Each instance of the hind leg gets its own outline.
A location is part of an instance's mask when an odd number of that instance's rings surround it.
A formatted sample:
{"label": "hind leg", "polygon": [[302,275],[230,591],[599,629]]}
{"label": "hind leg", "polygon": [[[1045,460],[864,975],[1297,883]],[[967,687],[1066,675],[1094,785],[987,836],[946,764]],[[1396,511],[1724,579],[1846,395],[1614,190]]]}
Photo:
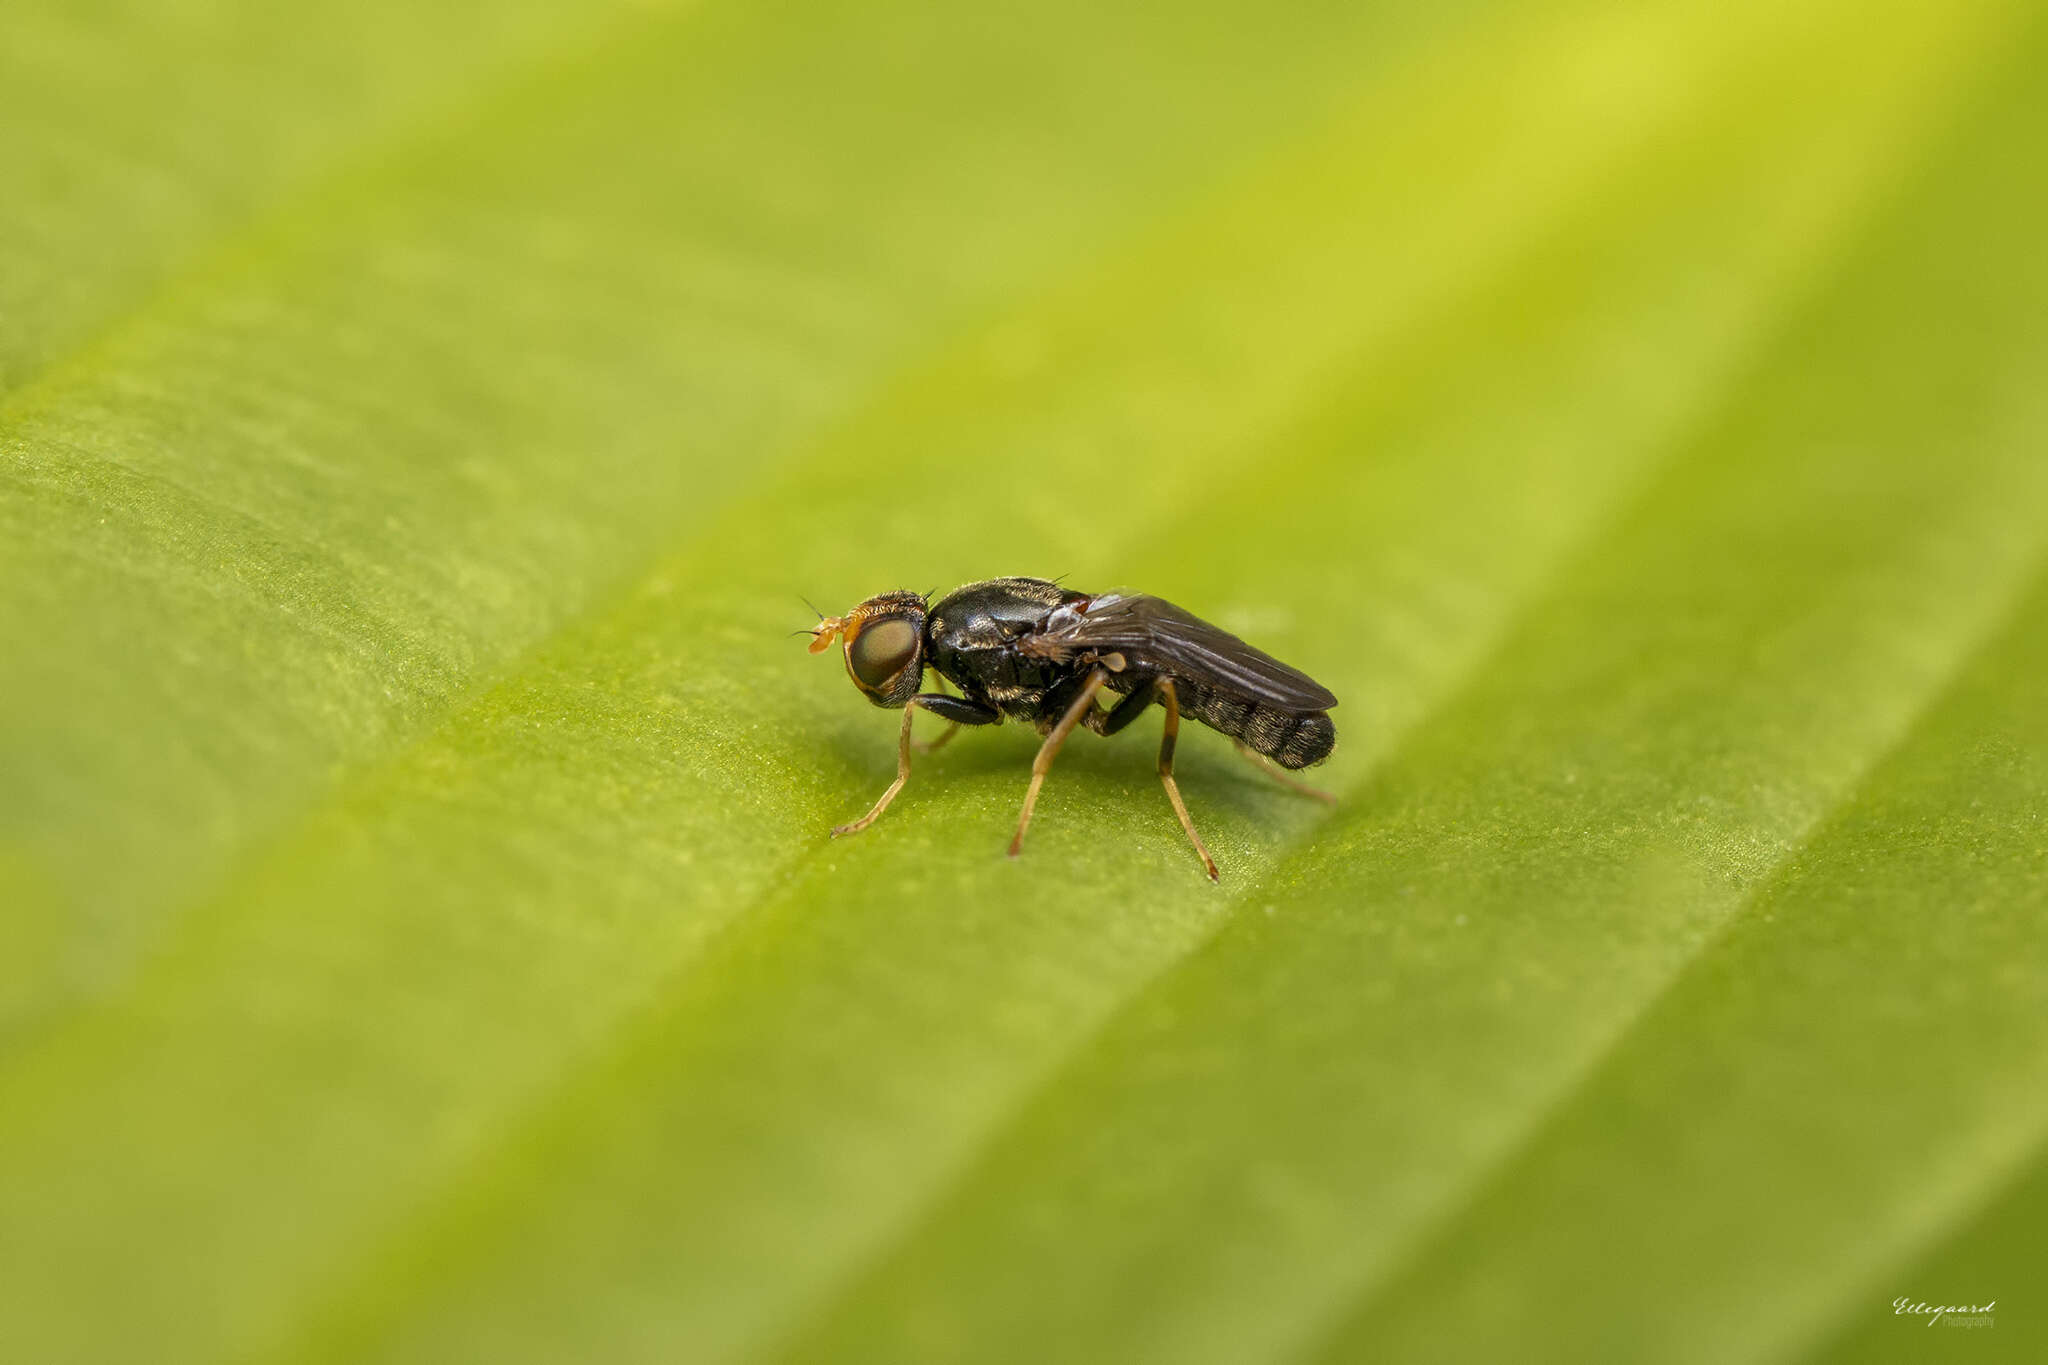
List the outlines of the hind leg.
{"label": "hind leg", "polygon": [[1240,739],[1234,742],[1238,752],[1265,771],[1282,785],[1302,794],[1332,805],[1338,803],[1335,795],[1294,778],[1284,769],[1264,755],[1259,753]]}
{"label": "hind leg", "polygon": [[1161,678],[1154,683],[1154,687],[1166,711],[1166,716],[1158,762],[1159,775],[1172,806],[1187,836],[1201,859],[1209,879],[1214,882],[1220,879],[1216,864],[1196,830],[1178,788],[1173,772],[1173,758],[1179,727],[1179,709],[1176,689],[1171,679]]}
{"label": "hind leg", "polygon": [[1178,696],[1171,679],[1155,678],[1127,695],[1113,710],[1092,712],[1085,718],[1089,728],[1106,737],[1116,734],[1156,701],[1167,711],[1159,757],[1159,773],[1170,802],[1184,830],[1202,861],[1206,872],[1213,882],[1220,878],[1215,863],[1195,829],[1173,774],[1173,758],[1179,727]]}

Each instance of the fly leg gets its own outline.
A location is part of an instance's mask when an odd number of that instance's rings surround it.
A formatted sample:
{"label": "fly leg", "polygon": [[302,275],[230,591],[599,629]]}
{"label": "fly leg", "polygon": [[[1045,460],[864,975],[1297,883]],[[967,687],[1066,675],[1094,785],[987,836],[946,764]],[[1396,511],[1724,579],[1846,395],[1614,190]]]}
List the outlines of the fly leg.
{"label": "fly leg", "polygon": [[1010,857],[1018,857],[1044,779],[1054,757],[1075,726],[1094,709],[1096,697],[1110,676],[1106,668],[1099,666],[1092,669],[1077,695],[1059,721],[1047,735],[1032,765],[1032,774],[1016,831],[1009,849]]}
{"label": "fly leg", "polygon": [[899,744],[899,766],[896,778],[866,815],[852,822],[834,827],[831,832],[833,837],[857,833],[865,829],[881,816],[905,784],[909,775],[912,746],[912,723],[915,711],[921,707],[954,722],[956,728],[960,724],[979,725],[996,723],[1000,718],[1000,712],[968,699],[938,693],[914,695],[905,706]]}
{"label": "fly leg", "polygon": [[[946,744],[957,732],[963,724],[980,722],[967,722],[957,719],[951,719],[949,723],[936,739],[926,741],[912,740],[911,747],[917,753],[927,755],[934,753]],[[945,683],[941,679],[939,695],[950,695],[945,692]],[[946,713],[935,710],[934,714],[943,715]]]}
{"label": "fly leg", "polygon": [[1171,678],[1157,677],[1127,695],[1111,711],[1093,713],[1088,718],[1089,728],[1106,737],[1116,734],[1156,701],[1165,708],[1166,717],[1159,756],[1159,772],[1163,785],[1179,821],[1201,859],[1211,881],[1218,880],[1218,870],[1204,843],[1196,832],[1173,775],[1173,758],[1179,727],[1179,711],[1177,693]]}
{"label": "fly leg", "polygon": [[1166,711],[1166,716],[1158,760],[1159,775],[1174,810],[1184,830],[1201,859],[1210,880],[1215,883],[1219,878],[1218,869],[1192,822],[1173,775],[1173,758],[1179,727],[1179,710],[1176,690],[1172,679],[1163,677],[1155,680],[1154,686]]}
{"label": "fly leg", "polygon": [[1261,768],[1282,785],[1302,794],[1332,805],[1337,803],[1337,796],[1292,777],[1285,769],[1240,740],[1236,742],[1236,749],[1250,761]]}
{"label": "fly leg", "polygon": [[943,747],[960,729],[963,722],[953,721],[934,739],[927,741],[912,740],[912,748],[920,754],[929,755]]}

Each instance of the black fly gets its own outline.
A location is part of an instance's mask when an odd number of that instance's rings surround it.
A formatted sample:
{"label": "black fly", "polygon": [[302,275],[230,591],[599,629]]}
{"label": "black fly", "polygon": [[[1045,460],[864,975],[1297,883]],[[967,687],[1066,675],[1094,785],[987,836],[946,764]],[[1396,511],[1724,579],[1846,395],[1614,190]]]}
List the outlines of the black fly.
{"label": "black fly", "polygon": [[[1167,601],[1142,594],[1081,593],[1038,578],[1002,578],[964,585],[932,604],[928,596],[902,590],[868,599],[843,617],[822,618],[809,647],[816,654],[842,638],[848,672],[856,686],[877,706],[904,709],[897,778],[864,817],[833,829],[834,836],[863,831],[880,816],[907,781],[912,748],[936,749],[962,725],[988,725],[1010,717],[1028,721],[1044,734],[1009,854],[1018,855],[1044,776],[1064,740],[1077,724],[1106,737],[1117,733],[1156,701],[1166,713],[1158,767],[1168,798],[1212,881],[1219,874],[1196,832],[1173,776],[1173,754],[1182,713],[1234,739],[1240,751],[1291,787],[1324,800],[1333,799],[1282,774],[1323,761],[1335,747],[1334,695],[1303,674]],[[954,723],[929,746],[913,746],[911,720],[919,707]],[[934,669],[963,695],[920,691],[926,669]],[[1097,703],[1104,689],[1121,696],[1112,708]]]}

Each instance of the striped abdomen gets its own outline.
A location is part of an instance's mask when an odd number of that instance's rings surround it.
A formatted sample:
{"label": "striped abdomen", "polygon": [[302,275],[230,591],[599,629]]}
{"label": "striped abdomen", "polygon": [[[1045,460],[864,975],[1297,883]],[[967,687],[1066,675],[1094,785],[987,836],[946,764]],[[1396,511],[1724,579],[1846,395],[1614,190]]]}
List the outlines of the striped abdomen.
{"label": "striped abdomen", "polygon": [[1333,750],[1337,739],[1334,725],[1327,711],[1300,712],[1278,709],[1272,705],[1203,686],[1198,683],[1176,679],[1176,689],[1182,713],[1236,739],[1287,769],[1300,769],[1323,761]]}

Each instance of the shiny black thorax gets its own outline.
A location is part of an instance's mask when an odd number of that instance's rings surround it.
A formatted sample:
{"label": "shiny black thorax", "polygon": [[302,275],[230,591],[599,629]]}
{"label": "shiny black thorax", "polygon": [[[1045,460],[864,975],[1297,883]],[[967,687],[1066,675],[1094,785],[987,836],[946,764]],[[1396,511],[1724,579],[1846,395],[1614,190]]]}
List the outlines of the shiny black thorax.
{"label": "shiny black thorax", "polygon": [[1069,591],[1043,579],[1003,578],[969,584],[945,596],[931,608],[924,627],[926,662],[967,696],[1009,716],[1042,725],[1056,719],[1089,670],[1087,665],[1033,656],[1019,647],[1027,637],[1040,633],[1058,610],[1090,602],[1088,594]]}

